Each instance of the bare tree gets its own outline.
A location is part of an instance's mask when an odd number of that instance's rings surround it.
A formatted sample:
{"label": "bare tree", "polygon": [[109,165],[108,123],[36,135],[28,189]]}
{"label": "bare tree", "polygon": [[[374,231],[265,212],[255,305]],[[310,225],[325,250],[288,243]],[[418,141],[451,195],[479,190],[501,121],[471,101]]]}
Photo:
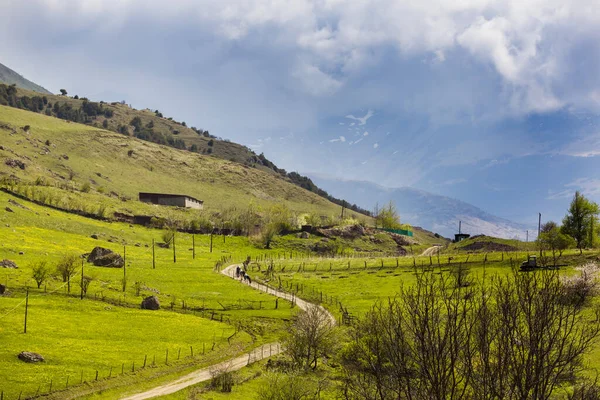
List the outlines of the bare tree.
{"label": "bare tree", "polygon": [[314,305],[310,305],[307,310],[300,311],[297,315],[290,329],[289,335],[285,341],[285,347],[293,362],[301,369],[316,369],[318,360],[321,357],[327,356],[333,353],[337,342],[335,336],[335,325],[327,311],[320,306]]}
{"label": "bare tree", "polygon": [[583,355],[589,350],[600,332],[600,313],[590,311],[573,302],[565,301],[566,289],[556,270],[524,274],[515,272],[508,277],[493,277],[491,282],[463,288],[448,281],[447,276],[437,276],[432,272],[418,272],[416,285],[401,289],[398,298],[376,305],[352,331],[351,341],[342,357],[345,373],[343,396],[347,399],[548,399],[556,389],[581,377]]}
{"label": "bare tree", "polygon": [[225,364],[221,364],[214,366],[210,369],[211,378],[210,387],[214,390],[218,390],[224,393],[229,393],[231,392],[235,382],[233,373],[231,370],[231,366],[230,362]]}
{"label": "bare tree", "polygon": [[85,275],[83,277],[79,283],[80,286],[84,296],[86,295],[91,283],[96,279],[94,277]]}
{"label": "bare tree", "polygon": [[50,271],[47,265],[47,261],[40,261],[32,265],[32,276],[36,283],[38,290],[41,286],[47,279],[50,275]]}
{"label": "bare tree", "polygon": [[63,256],[61,260],[57,263],[56,269],[58,274],[62,279],[62,281],[68,283],[68,290],[70,293],[70,280],[76,273],[78,267],[78,263],[79,257],[73,254],[69,254],[64,256]]}

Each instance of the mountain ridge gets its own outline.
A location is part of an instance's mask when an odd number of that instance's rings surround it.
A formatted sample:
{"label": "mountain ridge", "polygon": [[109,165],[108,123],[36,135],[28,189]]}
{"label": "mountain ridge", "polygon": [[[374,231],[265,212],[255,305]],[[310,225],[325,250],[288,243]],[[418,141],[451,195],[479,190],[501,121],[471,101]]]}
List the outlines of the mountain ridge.
{"label": "mountain ridge", "polygon": [[53,94],[43,87],[27,79],[15,71],[4,65],[0,63],[0,83],[4,83],[8,85],[12,85],[14,84],[18,87],[27,90],[29,90],[44,94]]}
{"label": "mountain ridge", "polygon": [[517,237],[524,241],[526,237],[526,231],[534,228],[527,225],[496,216],[476,206],[461,200],[410,187],[388,188],[369,181],[357,181],[328,178],[318,174],[306,173],[318,185],[329,191],[334,196],[342,196],[364,208],[371,209],[379,202],[380,206],[390,201],[394,202],[403,221],[438,233],[446,237],[451,237],[458,232],[459,221],[462,221],[462,233],[479,234],[504,238],[513,238]]}

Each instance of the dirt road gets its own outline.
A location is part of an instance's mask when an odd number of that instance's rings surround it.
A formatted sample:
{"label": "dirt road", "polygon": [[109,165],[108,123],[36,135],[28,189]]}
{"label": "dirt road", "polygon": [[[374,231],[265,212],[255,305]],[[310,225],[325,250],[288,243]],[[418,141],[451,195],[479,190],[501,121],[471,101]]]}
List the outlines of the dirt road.
{"label": "dirt road", "polygon": [[[270,343],[262,346],[244,355],[204,368],[200,369],[173,381],[156,387],[147,391],[137,394],[124,397],[121,400],[143,400],[165,395],[171,394],[198,383],[206,381],[212,378],[211,371],[220,370],[226,368],[230,371],[236,371],[254,362],[279,354],[282,351],[280,343]],[[305,310],[313,304],[296,297],[292,294],[282,292],[253,281],[250,287],[293,302],[301,309]],[[235,280],[235,269],[237,265],[232,265],[220,271],[221,273]],[[335,317],[323,308],[329,316],[334,325],[336,322]]]}
{"label": "dirt road", "polygon": [[433,246],[428,248],[420,255],[423,256],[434,256],[438,254],[438,249],[441,249],[442,246],[440,245],[435,245]]}

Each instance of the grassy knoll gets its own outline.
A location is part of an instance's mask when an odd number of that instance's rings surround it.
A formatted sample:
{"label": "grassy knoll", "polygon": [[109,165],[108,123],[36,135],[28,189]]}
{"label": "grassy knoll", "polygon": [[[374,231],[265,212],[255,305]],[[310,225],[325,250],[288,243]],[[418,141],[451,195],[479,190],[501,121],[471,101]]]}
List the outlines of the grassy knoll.
{"label": "grassy knoll", "polygon": [[484,235],[478,235],[462,241],[448,245],[444,252],[448,253],[481,252],[497,252],[528,251],[535,251],[537,247],[535,242],[525,242],[514,239],[504,239],[486,236]]}
{"label": "grassy knoll", "polygon": [[[284,204],[296,212],[315,212],[322,215],[338,215],[339,207],[317,195],[292,184],[281,177],[250,167],[224,160],[158,145],[115,133],[38,114],[8,107],[0,106],[0,133],[4,150],[0,150],[0,175],[13,176],[26,182],[37,182],[41,185],[59,186],[62,190],[52,196],[55,201],[62,204],[76,192],[78,201],[96,206],[105,202],[109,212],[117,210],[125,212],[149,214],[148,207],[136,201],[139,191],[150,191],[187,194],[203,200],[207,212],[236,208],[245,209],[251,201],[258,207],[267,208],[275,204]],[[18,159],[25,163],[25,170],[5,165],[7,159]],[[154,207],[150,215],[159,215],[166,209]],[[80,191],[89,185],[89,194],[98,196],[86,196]],[[31,126],[28,134],[20,128],[26,125]]]}

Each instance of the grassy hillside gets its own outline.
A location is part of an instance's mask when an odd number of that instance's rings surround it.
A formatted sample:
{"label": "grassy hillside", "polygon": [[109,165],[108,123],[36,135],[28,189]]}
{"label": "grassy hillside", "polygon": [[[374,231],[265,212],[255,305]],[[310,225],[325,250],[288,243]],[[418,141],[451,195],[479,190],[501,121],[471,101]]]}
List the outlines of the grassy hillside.
{"label": "grassy hillside", "polygon": [[337,204],[368,215],[370,213],[355,205],[333,197],[318,187],[308,178],[279,168],[262,154],[258,155],[246,147],[215,136],[205,130],[194,127],[188,127],[185,122],[178,122],[163,116],[159,110],[136,110],[123,103],[114,103],[94,102],[79,96],[54,95],[40,96],[36,93],[0,84],[0,104],[57,117],[64,120],[81,123],[113,131],[125,135],[195,153],[216,157],[268,172],[296,185],[308,190]]}
{"label": "grassy hillside", "polygon": [[[0,177],[11,178],[32,183],[37,181],[37,186],[27,188],[30,198],[37,192],[45,192],[54,205],[76,200],[96,208],[103,204],[108,210],[149,215],[164,213],[183,213],[197,216],[203,214],[189,210],[178,210],[168,207],[156,207],[136,201],[139,192],[144,191],[187,194],[205,201],[205,214],[230,209],[246,209],[250,204],[257,209],[266,209],[274,205],[284,205],[295,212],[312,212],[327,216],[340,214],[338,206],[317,195],[292,184],[280,176],[237,163],[158,145],[112,132],[8,107],[0,106],[0,134],[2,138],[2,146],[0,150]],[[24,164],[24,170],[15,164],[15,160]],[[29,130],[21,129],[28,124]]]}
{"label": "grassy hillside", "polygon": [[[93,381],[97,369],[102,381],[112,372],[113,377],[120,375],[123,362],[127,373],[135,362],[136,372],[142,365],[147,354],[149,366],[156,355],[156,375],[183,364],[206,362],[207,358],[218,359],[275,338],[294,311],[289,302],[280,301],[277,305],[272,297],[226,277],[214,270],[215,263],[225,258],[237,263],[248,255],[278,253],[254,249],[245,237],[233,237],[214,241],[212,253],[209,248],[210,238],[206,235],[195,235],[196,258],[190,250],[194,242],[190,234],[177,234],[177,263],[173,262],[172,249],[156,248],[156,269],[152,268],[152,240],[160,241],[161,231],[120,223],[107,223],[46,208],[0,192],[0,260],[8,259],[17,263],[18,269],[0,268],[0,282],[7,287],[7,293],[0,296],[0,388],[6,399],[16,399],[21,389],[25,398],[31,396],[41,385],[41,393],[48,391],[52,380],[56,391],[58,381],[63,388],[69,375],[72,385],[79,385],[81,372],[85,382]],[[55,266],[65,254],[79,255],[90,252],[95,246],[101,246],[122,254],[126,244],[126,291],[122,287],[123,268],[101,268],[84,262],[84,275],[93,278],[85,299],[79,300],[80,265],[71,281],[71,289],[57,276]],[[46,262],[50,275],[39,290],[32,278],[33,266],[42,261]],[[41,365],[31,365],[18,361],[16,355],[23,350],[38,352],[47,358]],[[139,310],[141,299],[150,295],[158,296],[163,311],[152,312]],[[30,293],[27,334],[22,334],[26,286]],[[165,349],[169,350],[171,368],[165,366]],[[190,358],[190,345],[194,350],[194,359]],[[92,233],[98,234],[99,239],[90,238]],[[118,238],[118,243],[112,242],[109,238]],[[6,211],[6,207],[15,208],[12,212]],[[206,345],[206,355],[200,352]],[[177,359],[181,348],[181,361]]]}
{"label": "grassy hillside", "polygon": [[28,90],[44,94],[52,94],[48,90],[28,80],[3,64],[0,64],[0,83],[4,83],[10,85],[15,84],[17,87]]}

